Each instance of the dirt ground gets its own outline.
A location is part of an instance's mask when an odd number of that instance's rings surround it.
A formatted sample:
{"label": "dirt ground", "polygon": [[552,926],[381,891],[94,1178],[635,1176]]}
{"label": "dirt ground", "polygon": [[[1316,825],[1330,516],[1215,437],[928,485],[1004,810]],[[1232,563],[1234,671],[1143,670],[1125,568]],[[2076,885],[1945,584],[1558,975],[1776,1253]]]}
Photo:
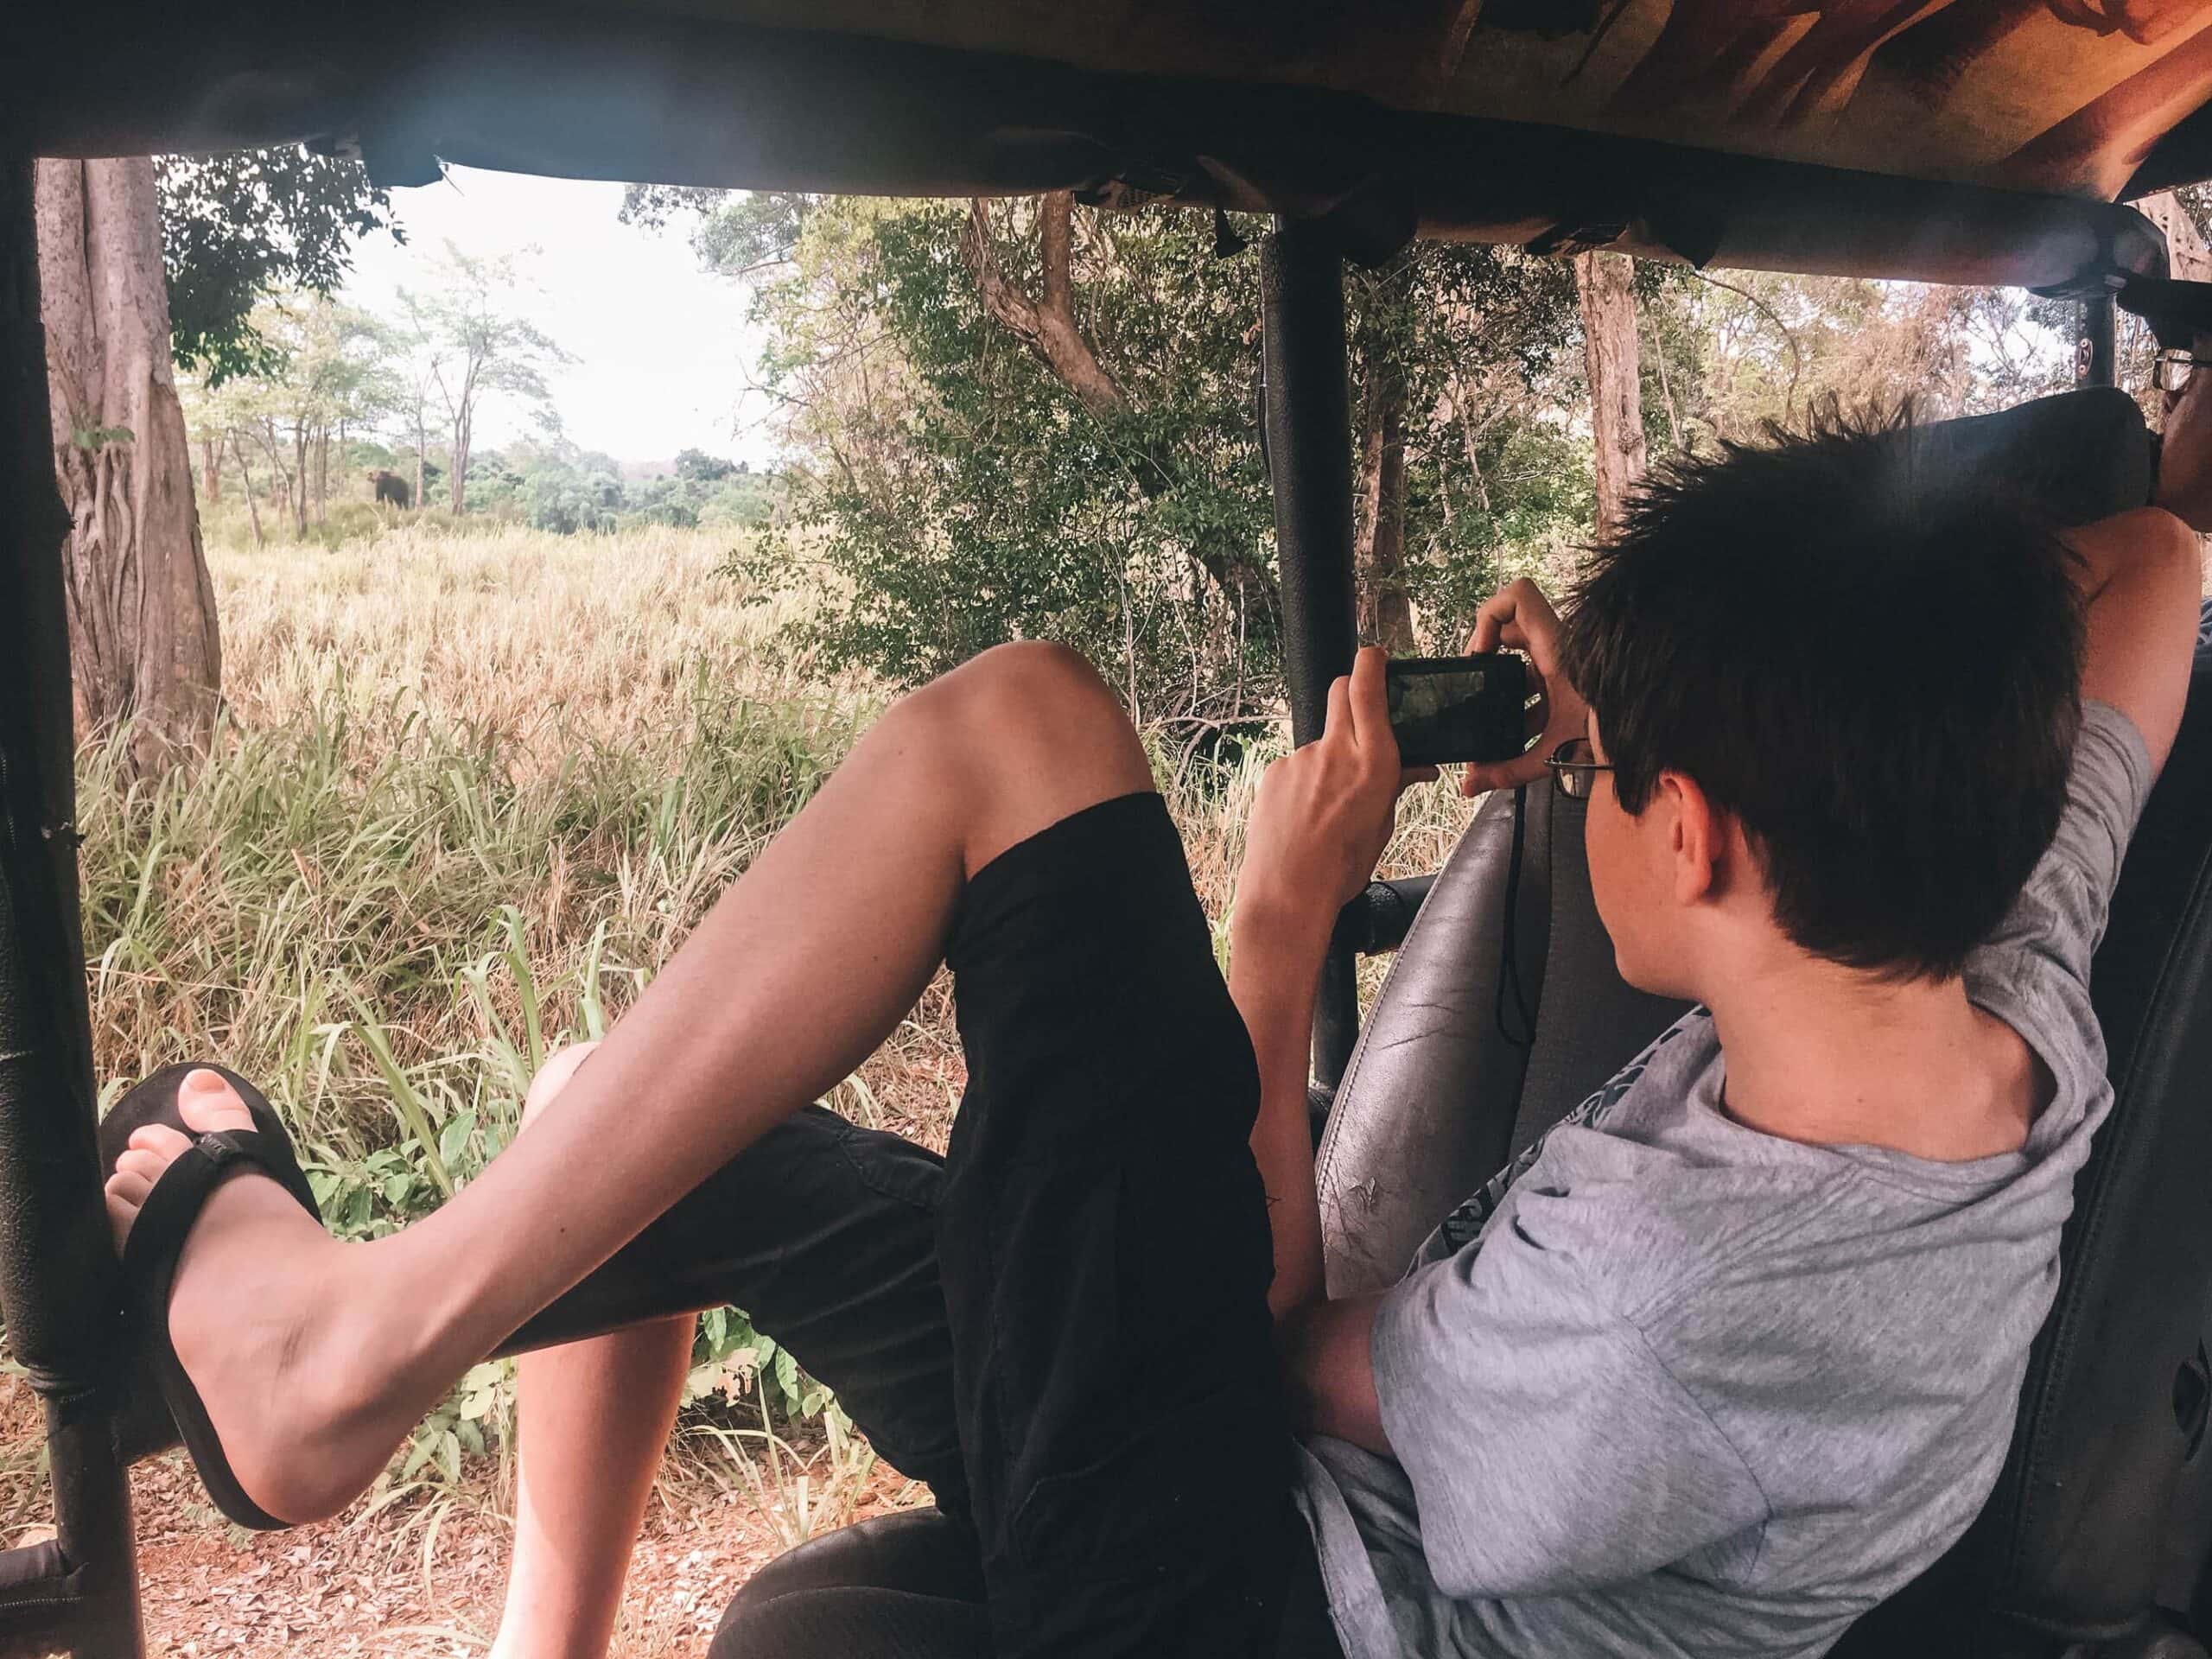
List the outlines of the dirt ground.
{"label": "dirt ground", "polygon": [[[502,1602],[511,1526],[493,1491],[396,1504],[367,1519],[354,1517],[271,1535],[232,1528],[209,1504],[181,1452],[140,1465],[132,1478],[148,1651],[187,1659],[220,1656],[296,1659],[478,1659],[488,1650]],[[612,1659],[699,1659],[729,1598],[757,1567],[782,1551],[798,1520],[718,1474],[703,1458],[677,1456],[663,1477],[637,1552]],[[27,1388],[11,1377],[0,1387],[0,1465],[8,1476],[9,1546],[50,1537],[42,1483],[35,1481],[39,1419]],[[926,1501],[925,1493],[879,1463],[868,1477],[851,1518]]]}

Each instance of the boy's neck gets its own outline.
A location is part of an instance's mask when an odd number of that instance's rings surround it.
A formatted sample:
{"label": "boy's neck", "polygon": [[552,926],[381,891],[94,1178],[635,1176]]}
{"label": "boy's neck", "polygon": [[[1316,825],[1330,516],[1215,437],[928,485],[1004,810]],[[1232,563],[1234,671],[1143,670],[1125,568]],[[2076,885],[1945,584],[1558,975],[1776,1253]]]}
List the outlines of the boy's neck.
{"label": "boy's neck", "polygon": [[1959,1161],[2018,1149],[2051,1090],[2049,1076],[2023,1039],[1967,999],[1962,979],[1889,982],[1791,950],[1771,955],[1703,999],[1713,1015],[1726,1061],[1725,1108],[1733,1119],[1761,1132],[1808,1143],[1879,1145],[1936,1161]]}

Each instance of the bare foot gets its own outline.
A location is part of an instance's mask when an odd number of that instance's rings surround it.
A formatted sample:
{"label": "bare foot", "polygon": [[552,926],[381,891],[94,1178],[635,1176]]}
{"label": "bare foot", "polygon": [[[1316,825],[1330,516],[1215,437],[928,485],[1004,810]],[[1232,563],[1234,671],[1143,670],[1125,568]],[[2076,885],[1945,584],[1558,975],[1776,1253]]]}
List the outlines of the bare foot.
{"label": "bare foot", "polygon": [[[203,1403],[238,1484],[272,1516],[296,1524],[332,1516],[369,1486],[423,1408],[423,1403],[391,1398],[379,1382],[393,1356],[375,1351],[374,1319],[346,1317],[367,1311],[353,1249],[333,1239],[277,1183],[247,1169],[211,1192],[181,1254],[168,1312],[169,1338]],[[135,1131],[105,1190],[118,1252],[156,1179],[192,1141],[171,1128],[150,1124]],[[253,1128],[252,1117],[229,1084],[211,1070],[189,1072],[180,1086],[180,1116],[195,1132]]]}

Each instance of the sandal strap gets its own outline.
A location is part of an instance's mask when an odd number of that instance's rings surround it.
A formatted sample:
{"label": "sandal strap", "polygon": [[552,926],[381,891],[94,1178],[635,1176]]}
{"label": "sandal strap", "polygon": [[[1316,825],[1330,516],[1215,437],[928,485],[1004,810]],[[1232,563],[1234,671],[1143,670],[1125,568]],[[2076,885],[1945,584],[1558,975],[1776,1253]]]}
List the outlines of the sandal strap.
{"label": "sandal strap", "polygon": [[301,1193],[305,1183],[289,1146],[276,1146],[258,1130],[222,1130],[200,1133],[168,1166],[150,1191],[127,1236],[122,1265],[127,1284],[157,1290],[164,1302],[175,1262],[215,1185],[241,1167],[252,1167],[276,1180],[297,1198],[304,1196],[310,1213],[315,1212],[311,1196]]}

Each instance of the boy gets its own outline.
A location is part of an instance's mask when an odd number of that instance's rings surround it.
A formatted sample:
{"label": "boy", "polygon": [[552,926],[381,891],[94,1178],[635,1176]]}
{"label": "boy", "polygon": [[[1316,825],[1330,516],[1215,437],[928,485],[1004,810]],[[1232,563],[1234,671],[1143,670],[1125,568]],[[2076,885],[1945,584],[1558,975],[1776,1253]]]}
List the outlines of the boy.
{"label": "boy", "polygon": [[[747,1599],[721,1649],[904,1653],[951,1641],[1013,1655],[1306,1653],[1814,1653],[1942,1550],[1980,1505],[2004,1453],[2028,1344],[2050,1303],[2071,1179],[2110,1096],[2083,982],[2126,837],[2179,721],[2197,611],[2196,524],[2212,524],[2200,385],[2171,411],[2161,503],[2056,540],[1991,491],[1914,472],[1895,433],[1831,431],[1686,467],[1658,486],[1582,587],[1567,626],[1526,583],[1483,607],[1472,647],[1528,652],[1548,692],[1544,736],[1523,760],[1470,772],[1470,790],[1541,780],[1586,794],[1592,885],[1626,978],[1703,1005],[1442,1228],[1391,1292],[1326,1301],[1304,1101],[1313,991],[1336,910],[1368,879],[1402,786],[1375,652],[1332,689],[1326,734],[1269,769],[1249,823],[1226,989],[1145,760],[1106,687],[1067,653],[1033,645],[993,652],[899,704],[729,893],[586,1065],[548,1068],[528,1134],[438,1215],[372,1245],[334,1245],[271,1180],[213,1185],[156,1310],[210,1430],[194,1452],[273,1516],[303,1521],[347,1503],[461,1370],[618,1249],[646,1273],[701,1270],[836,1389],[891,1463],[930,1483],[961,1544],[955,1570],[922,1582]],[[689,1337],[678,1320],[525,1360],[524,1492],[502,1659],[602,1653]],[[808,1109],[901,1018],[940,959],[951,965],[970,1081],[945,1161]],[[137,1131],[109,1188],[118,1236],[193,1142],[155,1126]],[[191,1131],[245,1126],[230,1084],[201,1070],[178,1090]],[[1282,1616],[1325,1595],[1334,1636]]]}

